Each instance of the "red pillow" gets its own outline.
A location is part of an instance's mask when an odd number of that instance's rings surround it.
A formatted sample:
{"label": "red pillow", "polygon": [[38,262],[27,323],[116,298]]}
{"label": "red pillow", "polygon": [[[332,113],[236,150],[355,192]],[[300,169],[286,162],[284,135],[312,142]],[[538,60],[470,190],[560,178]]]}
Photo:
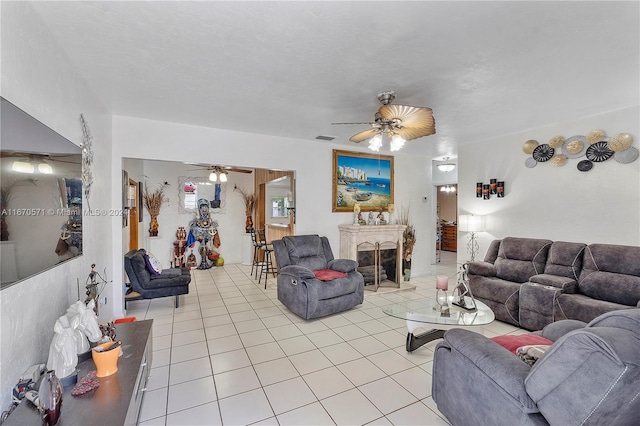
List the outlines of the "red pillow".
{"label": "red pillow", "polygon": [[552,345],[554,342],[547,339],[538,335],[532,334],[526,334],[522,335],[509,335],[497,336],[490,339],[494,341],[507,349],[512,353],[516,354],[516,349],[523,346],[534,345]]}
{"label": "red pillow", "polygon": [[319,270],[313,271],[317,279],[324,281],[330,281],[337,278],[343,278],[347,276],[347,273],[337,271],[329,269],[321,269],[323,270]]}

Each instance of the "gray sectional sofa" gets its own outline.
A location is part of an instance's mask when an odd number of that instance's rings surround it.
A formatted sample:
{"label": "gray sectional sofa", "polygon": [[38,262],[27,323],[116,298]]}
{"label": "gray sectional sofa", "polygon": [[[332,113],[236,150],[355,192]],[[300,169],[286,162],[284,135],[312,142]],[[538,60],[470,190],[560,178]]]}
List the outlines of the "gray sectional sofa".
{"label": "gray sectional sofa", "polygon": [[616,310],[640,307],[640,247],[606,244],[588,244],[528,238],[508,237],[492,241],[483,262],[469,262],[468,269],[469,285],[475,297],[485,303],[494,311],[496,319],[531,330],[540,330],[549,323],[564,319],[571,319],[588,322],[604,313]]}

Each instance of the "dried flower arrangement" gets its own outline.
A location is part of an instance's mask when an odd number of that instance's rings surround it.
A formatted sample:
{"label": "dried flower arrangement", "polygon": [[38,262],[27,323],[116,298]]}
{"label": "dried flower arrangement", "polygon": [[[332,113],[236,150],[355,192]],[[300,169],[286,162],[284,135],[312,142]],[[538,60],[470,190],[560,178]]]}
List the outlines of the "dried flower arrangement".
{"label": "dried flower arrangement", "polygon": [[146,182],[143,191],[143,204],[151,216],[157,216],[159,213],[164,203],[169,201],[168,197],[165,194],[165,188],[170,185],[166,182],[165,182],[154,191],[152,192],[149,191],[149,186]]}
{"label": "dried flower arrangement", "polygon": [[252,216],[255,209],[258,197],[255,193],[251,193],[244,189],[236,185],[233,190],[238,192],[242,195],[245,205],[246,220],[245,225],[245,231],[248,233],[252,232],[253,228],[253,223]]}
{"label": "dried flower arrangement", "polygon": [[233,190],[238,192],[242,195],[245,205],[246,211],[246,215],[248,216],[252,215],[255,210],[257,200],[257,196],[255,193],[251,193],[241,187],[235,186]]}
{"label": "dried flower arrangement", "polygon": [[403,208],[399,208],[399,216],[397,220],[398,224],[405,225],[406,227],[403,234],[403,259],[407,261],[411,261],[412,254],[413,248],[416,242],[416,235],[414,226],[410,224],[409,219],[410,211],[410,207]]}

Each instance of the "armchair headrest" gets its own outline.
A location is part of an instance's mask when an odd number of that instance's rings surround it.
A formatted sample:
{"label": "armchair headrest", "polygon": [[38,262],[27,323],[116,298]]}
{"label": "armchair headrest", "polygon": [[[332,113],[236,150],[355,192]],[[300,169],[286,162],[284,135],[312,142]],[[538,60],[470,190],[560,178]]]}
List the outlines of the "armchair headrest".
{"label": "armchair headrest", "polygon": [[282,238],[291,264],[302,266],[312,270],[316,270],[325,269],[329,261],[333,260],[333,256],[327,238],[316,235],[302,235],[298,236],[287,236]]}

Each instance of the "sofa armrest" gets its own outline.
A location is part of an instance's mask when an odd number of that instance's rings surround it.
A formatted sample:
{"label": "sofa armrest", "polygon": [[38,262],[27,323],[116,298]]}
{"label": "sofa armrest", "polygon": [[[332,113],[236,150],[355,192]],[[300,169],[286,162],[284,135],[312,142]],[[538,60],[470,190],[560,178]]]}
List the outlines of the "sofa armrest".
{"label": "sofa armrest", "polygon": [[355,271],[358,265],[356,261],[349,259],[334,259],[328,262],[328,269],[337,271],[347,273]]}
{"label": "sofa armrest", "polygon": [[564,293],[573,294],[577,293],[577,283],[575,279],[569,278],[562,276],[553,275],[549,274],[538,274],[530,277],[529,281],[533,283],[539,284],[545,286],[551,286],[563,290]]}
{"label": "sofa armrest", "polygon": [[553,341],[557,341],[559,338],[572,331],[586,327],[587,323],[581,321],[575,320],[571,320],[567,319],[554,322],[547,325],[541,330],[535,332],[533,333]]}
{"label": "sofa armrest", "polygon": [[[441,346],[447,346],[456,351],[465,358],[468,364],[465,368],[478,370],[479,374],[489,379],[502,393],[507,395],[517,403],[523,411],[529,413],[538,412],[538,408],[525,391],[524,380],[530,372],[530,367],[519,358],[497,343],[478,333],[463,329],[451,329],[445,333]],[[472,381],[462,386],[473,385]]]}
{"label": "sofa armrest", "polygon": [[468,274],[477,275],[488,277],[496,277],[496,269],[494,265],[488,262],[480,261],[470,262],[468,265]]}
{"label": "sofa armrest", "polygon": [[295,278],[300,279],[315,279],[315,275],[312,270],[302,266],[296,265],[290,265],[284,267],[280,269],[279,274],[284,275],[289,275]]}

